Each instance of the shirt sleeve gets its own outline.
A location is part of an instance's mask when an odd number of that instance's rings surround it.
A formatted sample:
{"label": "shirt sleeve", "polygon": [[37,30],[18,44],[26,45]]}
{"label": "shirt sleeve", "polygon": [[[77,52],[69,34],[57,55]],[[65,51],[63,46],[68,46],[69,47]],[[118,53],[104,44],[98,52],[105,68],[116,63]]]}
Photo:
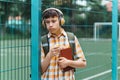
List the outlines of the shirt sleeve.
{"label": "shirt sleeve", "polygon": [[74,57],[75,59],[79,59],[86,60],[82,49],[78,40],[76,36],[75,37],[75,50],[76,52]]}

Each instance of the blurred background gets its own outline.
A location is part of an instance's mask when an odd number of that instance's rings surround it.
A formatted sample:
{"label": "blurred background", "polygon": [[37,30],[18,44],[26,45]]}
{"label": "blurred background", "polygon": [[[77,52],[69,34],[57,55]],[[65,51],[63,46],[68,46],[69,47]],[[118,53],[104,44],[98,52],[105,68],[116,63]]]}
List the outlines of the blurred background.
{"label": "blurred background", "polygon": [[[85,55],[87,60],[87,67],[82,69],[77,69],[75,73],[76,79],[77,80],[111,80],[111,76],[112,70],[111,72],[112,51],[111,47],[112,41],[111,43],[112,27],[112,1],[110,0],[42,0],[42,11],[47,8],[52,7],[58,8],[59,9],[63,12],[65,20],[65,24],[63,26],[66,31],[70,31],[74,33],[78,38]],[[31,72],[30,71],[31,65],[30,61],[31,45],[31,0],[0,0],[0,80],[30,80],[30,76]],[[120,27],[119,22],[118,25],[118,59],[120,58]],[[42,27],[41,28],[41,35],[43,35],[47,33],[46,29]],[[120,60],[118,60],[118,70],[118,74],[120,74]],[[120,21],[120,14],[118,14],[118,22]],[[119,13],[120,8],[120,7],[118,7],[118,11]]]}

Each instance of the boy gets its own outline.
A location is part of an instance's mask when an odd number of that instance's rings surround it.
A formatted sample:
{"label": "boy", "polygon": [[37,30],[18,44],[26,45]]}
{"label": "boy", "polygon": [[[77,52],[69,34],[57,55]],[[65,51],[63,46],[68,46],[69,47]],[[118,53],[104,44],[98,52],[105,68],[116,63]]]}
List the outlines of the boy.
{"label": "boy", "polygon": [[[68,38],[67,32],[63,29],[62,25],[63,25],[65,21],[63,15],[63,14],[59,9],[55,8],[49,8],[45,10],[44,9],[43,14],[42,22],[43,26],[50,32],[47,34],[48,42],[49,43],[41,44],[41,69],[42,73],[41,78],[43,80],[75,80],[74,73],[74,69],[69,70],[64,72],[63,69],[69,66],[75,68],[81,68],[86,66],[86,60],[83,52],[76,36],[74,36],[75,51],[74,55],[74,59],[72,60],[70,60],[64,57],[60,57],[59,54],[60,56],[60,51],[64,49],[70,48],[70,44]],[[50,50],[46,53],[45,54],[46,50],[43,47],[47,45],[49,49]],[[70,54],[69,52],[68,56]]]}

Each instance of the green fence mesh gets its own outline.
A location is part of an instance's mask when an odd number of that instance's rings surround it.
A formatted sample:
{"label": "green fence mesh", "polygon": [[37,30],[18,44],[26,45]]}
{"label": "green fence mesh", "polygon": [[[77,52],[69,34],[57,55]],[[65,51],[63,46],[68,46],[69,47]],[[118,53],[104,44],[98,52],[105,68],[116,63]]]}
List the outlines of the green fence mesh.
{"label": "green fence mesh", "polygon": [[30,50],[31,46],[30,39],[30,31],[31,27],[30,22],[30,2],[26,0],[0,0],[0,80],[30,80]]}

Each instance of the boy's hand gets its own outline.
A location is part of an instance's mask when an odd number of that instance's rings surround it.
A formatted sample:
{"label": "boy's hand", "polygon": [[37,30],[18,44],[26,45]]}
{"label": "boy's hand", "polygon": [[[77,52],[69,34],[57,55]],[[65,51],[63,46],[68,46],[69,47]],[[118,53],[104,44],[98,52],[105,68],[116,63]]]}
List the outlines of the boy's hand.
{"label": "boy's hand", "polygon": [[66,68],[69,64],[69,60],[64,57],[60,57],[58,60],[58,63],[61,69]]}
{"label": "boy's hand", "polygon": [[51,49],[50,49],[49,53],[50,53],[52,57],[55,56],[59,56],[61,48],[57,45],[56,45]]}

